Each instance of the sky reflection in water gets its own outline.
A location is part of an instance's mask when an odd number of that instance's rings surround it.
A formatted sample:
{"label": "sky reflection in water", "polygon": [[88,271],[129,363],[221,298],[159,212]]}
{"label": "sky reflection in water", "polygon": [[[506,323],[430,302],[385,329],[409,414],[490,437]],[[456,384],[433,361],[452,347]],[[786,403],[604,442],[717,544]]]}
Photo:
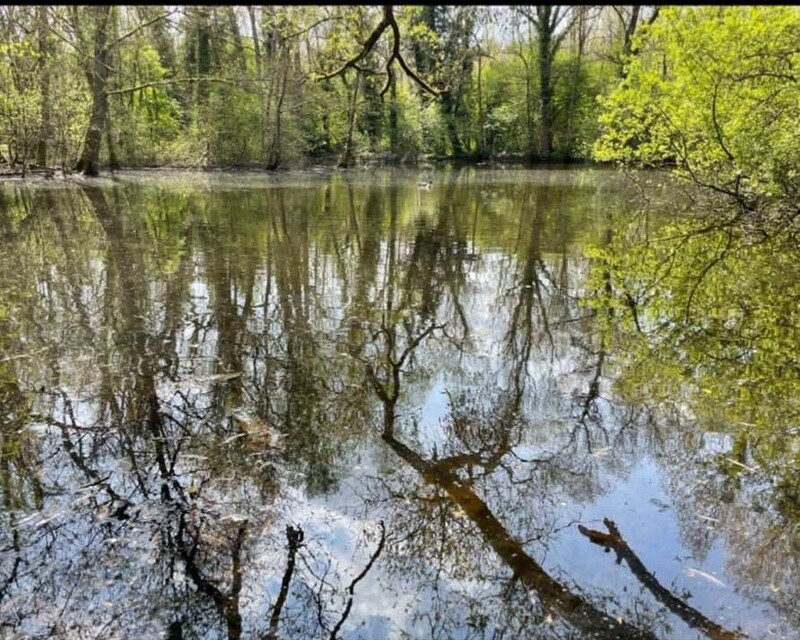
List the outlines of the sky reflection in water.
{"label": "sky reflection in water", "polygon": [[[593,253],[639,211],[632,186],[615,172],[593,169],[428,171],[433,188],[419,191],[415,171],[268,174],[125,174],[89,185],[6,185],[1,193],[0,358],[3,504],[0,571],[0,622],[16,637],[137,637],[234,638],[440,638],[649,637],[670,638],[797,637],[797,519],[756,466],[734,473],[719,462],[734,455],[735,438],[693,417],[690,397],[671,403],[624,401],[613,385],[629,358],[596,319],[611,306],[586,307],[585,298],[602,298],[589,276],[598,266]],[[684,609],[657,599],[627,565],[582,534],[576,525],[608,534],[603,518],[613,520],[630,550]],[[671,208],[667,197],[650,204],[654,228]]]}

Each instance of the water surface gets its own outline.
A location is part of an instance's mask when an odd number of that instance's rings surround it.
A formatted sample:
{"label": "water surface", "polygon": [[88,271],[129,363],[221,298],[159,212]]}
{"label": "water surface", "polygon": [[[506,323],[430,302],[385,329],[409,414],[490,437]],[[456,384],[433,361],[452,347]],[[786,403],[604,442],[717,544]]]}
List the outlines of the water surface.
{"label": "water surface", "polygon": [[[636,638],[800,638],[797,350],[792,284],[774,287],[774,274],[788,278],[797,260],[744,240],[734,262],[731,249],[711,267],[717,240],[706,236],[665,252],[649,240],[678,216],[678,196],[653,178],[649,204],[623,175],[600,169],[447,169],[422,173],[390,170],[279,174],[127,173],[85,184],[54,182],[6,184],[0,194],[0,624],[9,638]],[[661,291],[682,272],[694,284],[684,313],[681,287]],[[739,286],[741,295],[713,288],[717,271],[724,286]]]}

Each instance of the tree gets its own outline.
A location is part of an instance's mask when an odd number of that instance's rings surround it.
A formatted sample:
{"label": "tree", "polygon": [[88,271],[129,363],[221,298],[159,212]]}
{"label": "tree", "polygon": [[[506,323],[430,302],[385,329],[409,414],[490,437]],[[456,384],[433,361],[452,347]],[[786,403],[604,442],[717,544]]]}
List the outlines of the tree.
{"label": "tree", "polygon": [[52,108],[52,99],[50,93],[51,81],[50,83],[53,44],[52,37],[47,29],[48,15],[48,7],[40,4],[36,11],[36,28],[38,40],[38,46],[40,58],[39,62],[41,102],[41,110],[40,133],[36,151],[36,163],[41,166],[47,166],[49,130],[51,126]]}
{"label": "tree", "polygon": [[[401,28],[392,5],[384,5],[382,9],[382,18],[359,47],[357,52],[353,54],[332,71],[320,73],[315,77],[318,81],[324,83],[336,77],[341,77],[347,91],[347,119],[345,147],[339,160],[339,166],[349,166],[354,162],[353,137],[356,126],[357,106],[359,102],[359,92],[363,95],[367,94],[374,108],[383,102],[385,95],[389,93],[391,104],[389,115],[390,127],[389,135],[394,142],[394,147],[398,148],[398,135],[399,119],[396,112],[397,106],[397,79],[395,75],[395,65],[399,65],[405,75],[424,91],[435,96],[441,93],[440,89],[435,88],[408,64],[402,46]],[[383,72],[386,78],[379,90],[367,77],[381,74],[376,68],[378,65],[368,59],[374,52],[379,50],[379,44],[387,30],[391,33],[391,42],[386,51],[382,62]],[[346,75],[353,69],[356,73],[355,79],[351,84]],[[357,14],[359,20],[364,18],[364,12],[361,8]]]}
{"label": "tree", "polygon": [[[735,205],[735,220],[747,215],[752,223],[769,208],[772,223],[794,220],[800,212],[799,196],[800,118],[796,107],[800,96],[796,72],[800,59],[800,11],[795,7],[708,7],[663,8],[658,21],[643,29],[639,55],[629,60],[627,77],[603,103],[605,112],[600,121],[605,131],[593,149],[595,158],[602,161],[616,161],[629,166],[659,166],[673,163],[675,174]],[[762,221],[756,221],[762,231],[768,232]]]}
{"label": "tree", "polygon": [[474,6],[454,6],[432,5],[423,8],[416,26],[414,41],[414,51],[418,69],[423,70],[426,75],[437,78],[436,84],[441,87],[439,106],[443,117],[450,148],[454,156],[462,156],[470,151],[468,134],[471,124],[468,101],[473,71],[473,63],[476,55],[472,40],[478,20],[478,8]]}
{"label": "tree", "polygon": [[[70,7],[70,25],[74,34],[78,50],[84,54],[84,71],[90,91],[91,103],[91,114],[84,136],[82,151],[74,169],[88,176],[98,176],[100,149],[103,134],[106,133],[109,146],[110,161],[113,167],[116,162],[110,130],[109,95],[109,81],[113,67],[112,56],[122,42],[151,24],[167,17],[170,13],[161,13],[143,23],[137,24],[125,33],[114,37],[114,7],[106,5],[94,5],[86,7]],[[90,24],[90,36],[86,31],[84,20],[88,17]],[[126,89],[116,93],[131,91]]]}
{"label": "tree", "polygon": [[572,7],[560,5],[537,5],[533,7],[518,7],[517,9],[533,26],[537,35],[539,94],[539,122],[538,156],[543,159],[550,159],[554,154],[553,140],[555,119],[555,88],[554,65],[557,53],[570,30],[580,14]]}
{"label": "tree", "polygon": [[50,126],[52,98],[49,91],[51,64],[49,49],[51,42],[46,33],[47,7],[37,7],[36,14],[21,7],[7,7],[0,17],[0,110],[2,124],[0,133],[6,146],[6,153],[0,155],[13,167],[19,164],[25,177],[31,160],[44,165],[40,159],[47,152],[45,140]]}
{"label": "tree", "polygon": [[[112,7],[107,5],[93,5],[87,9],[91,18],[93,29],[93,54],[86,62],[86,73],[92,99],[91,116],[84,137],[83,151],[74,169],[88,176],[97,176],[99,172],[98,163],[101,140],[108,113],[108,99],[106,88],[110,70],[110,54],[108,36],[108,30]],[[80,25],[78,21],[78,8],[72,14],[75,20],[74,27],[80,33]]]}
{"label": "tree", "polygon": [[621,32],[616,39],[620,40],[619,47],[612,46],[612,52],[604,55],[617,66],[619,77],[624,78],[626,74],[625,67],[628,59],[638,51],[634,46],[634,37],[642,27],[651,24],[657,19],[660,9],[657,5],[650,8],[648,18],[643,17],[649,12],[647,6],[643,5],[619,6],[611,4],[610,8],[616,18],[617,24],[611,26],[612,30],[617,26]]}

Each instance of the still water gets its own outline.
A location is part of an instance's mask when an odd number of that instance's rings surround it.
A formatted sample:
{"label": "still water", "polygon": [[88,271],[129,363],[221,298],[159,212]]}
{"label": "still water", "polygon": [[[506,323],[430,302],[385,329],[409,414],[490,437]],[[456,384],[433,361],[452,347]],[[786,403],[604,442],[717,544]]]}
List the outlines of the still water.
{"label": "still water", "polygon": [[797,321],[800,275],[792,248],[732,230],[693,233],[678,193],[648,175],[643,190],[619,173],[596,169],[445,169],[420,172],[382,170],[280,174],[125,173],[88,183],[5,183],[0,194],[0,636],[8,638],[508,639],[529,638],[800,638],[800,552]]}

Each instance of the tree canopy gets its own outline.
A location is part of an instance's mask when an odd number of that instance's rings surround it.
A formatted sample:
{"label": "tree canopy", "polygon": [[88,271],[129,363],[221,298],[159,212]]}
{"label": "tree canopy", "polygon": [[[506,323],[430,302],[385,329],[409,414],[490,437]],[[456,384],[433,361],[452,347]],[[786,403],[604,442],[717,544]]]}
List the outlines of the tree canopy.
{"label": "tree canopy", "polygon": [[60,169],[93,174],[105,168],[174,165],[189,167],[255,166],[271,169],[320,163],[348,165],[365,161],[412,163],[424,156],[469,159],[585,160],[596,131],[597,97],[618,82],[619,53],[647,10],[640,7],[532,7],[523,11],[506,6],[177,6],[100,5],[94,6],[6,6],[0,13],[0,167],[14,173]]}
{"label": "tree canopy", "polygon": [[479,160],[493,158],[537,161],[598,160],[648,166],[674,163],[681,175],[733,199],[743,211],[761,210],[766,202],[784,218],[796,213],[798,139],[797,42],[800,37],[800,13],[795,7],[515,6],[161,6],[7,6],[0,13],[0,163],[13,173],[57,168],[96,174],[100,167],[181,165],[191,167],[257,166],[269,169],[337,162],[345,167],[361,161],[415,162],[424,156]]}
{"label": "tree canopy", "polygon": [[628,59],[625,81],[606,98],[600,98],[605,110],[599,119],[604,131],[594,146],[595,159],[619,161],[630,166],[657,166],[674,163],[678,175],[734,201],[742,213],[770,209],[784,220],[800,213],[798,206],[800,135],[798,123],[800,92],[796,71],[800,62],[800,10],[790,6],[664,7],[658,20],[639,33],[639,54]]}

